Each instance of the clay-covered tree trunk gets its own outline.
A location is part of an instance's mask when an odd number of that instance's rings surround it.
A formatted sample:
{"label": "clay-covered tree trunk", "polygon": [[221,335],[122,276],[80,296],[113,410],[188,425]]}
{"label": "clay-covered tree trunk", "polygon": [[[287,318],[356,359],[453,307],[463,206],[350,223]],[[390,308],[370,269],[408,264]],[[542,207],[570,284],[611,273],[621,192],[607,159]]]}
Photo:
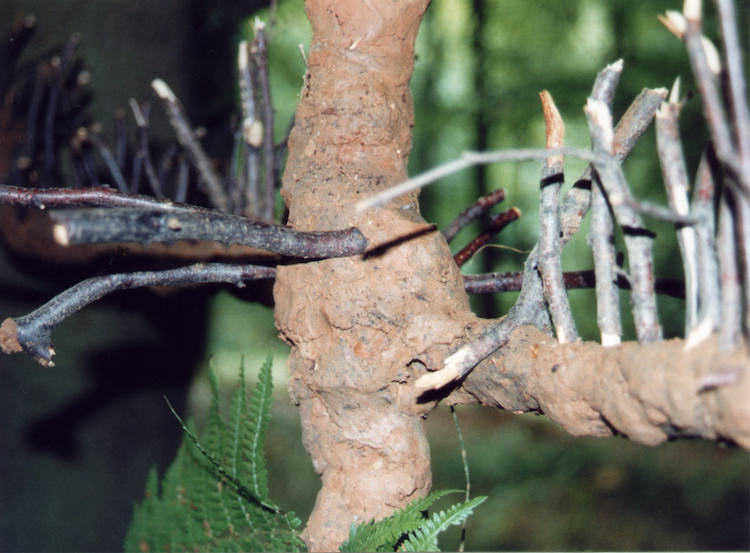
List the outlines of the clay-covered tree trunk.
{"label": "clay-covered tree trunk", "polygon": [[310,550],[335,550],[348,533],[351,523],[381,517],[429,491],[431,483],[430,459],[421,416],[432,406],[416,402],[414,386],[408,385],[429,366],[439,366],[448,348],[473,321],[459,271],[442,236],[421,218],[415,196],[405,196],[381,208],[358,213],[353,206],[357,201],[405,179],[414,114],[408,83],[413,70],[415,36],[429,0],[308,0],[305,8],[314,28],[308,72],[292,132],[282,194],[289,209],[289,224],[299,230],[329,230],[357,226],[366,236],[370,245],[366,255],[279,267],[275,286],[276,324],[284,339],[291,344],[289,391],[300,410],[305,445],[323,482],[304,535]]}

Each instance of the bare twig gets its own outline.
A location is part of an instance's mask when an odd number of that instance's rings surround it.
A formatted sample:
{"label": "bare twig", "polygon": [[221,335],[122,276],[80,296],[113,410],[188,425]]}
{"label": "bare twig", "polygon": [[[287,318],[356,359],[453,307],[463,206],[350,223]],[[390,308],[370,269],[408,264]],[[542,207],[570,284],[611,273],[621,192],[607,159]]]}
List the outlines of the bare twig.
{"label": "bare twig", "polygon": [[[135,99],[131,99],[129,103],[133,112],[137,130],[136,135],[137,144],[134,162],[139,163],[145,170],[147,179],[153,194],[157,197],[162,197],[164,196],[160,188],[159,181],[151,161],[150,150],[148,139],[148,135],[150,112],[150,104],[139,105]],[[137,192],[139,183],[140,171],[133,170],[133,175],[132,192]]]}
{"label": "bare twig", "polygon": [[741,333],[741,289],[736,254],[734,229],[735,231],[735,218],[730,205],[728,195],[724,194],[721,200],[719,213],[717,246],[720,271],[721,291],[720,345],[721,349],[727,351],[735,348],[739,341]]}
{"label": "bare twig", "polygon": [[12,186],[0,185],[0,203],[12,205],[26,206],[44,209],[49,207],[72,206],[123,207],[157,210],[198,209],[173,203],[167,200],[157,200],[150,196],[130,194],[123,194],[113,189],[105,187],[59,188],[38,189]]}
{"label": "bare twig", "polygon": [[[662,336],[655,299],[654,286],[653,260],[651,249],[653,235],[644,228],[640,217],[634,210],[623,204],[618,205],[614,198],[621,198],[630,195],[621,168],[613,156],[603,162],[598,160],[594,164],[602,185],[611,203],[618,223],[623,231],[627,250],[633,289],[631,295],[636,332],[639,342],[646,343],[660,340]],[[590,97],[584,109],[588,120],[595,153],[605,157],[612,152],[614,134],[610,110],[605,103]]]}
{"label": "bare twig", "polygon": [[253,72],[250,66],[249,44],[243,40],[238,47],[238,68],[243,118],[241,126],[245,146],[244,151],[243,170],[241,178],[244,204],[243,213],[249,217],[261,217],[259,192],[260,158],[258,149],[263,140],[263,123],[256,118],[255,91],[255,84],[253,78]]}
{"label": "bare twig", "polygon": [[684,15],[685,23],[684,41],[699,90],[703,106],[703,111],[713,140],[715,144],[717,155],[724,165],[739,177],[739,181],[746,193],[750,193],[750,183],[741,177],[742,171],[733,144],[725,111],[721,99],[718,78],[721,69],[719,56],[711,42],[702,35],[701,26],[702,17],[700,3],[691,0],[686,2]]}
{"label": "bare twig", "polygon": [[619,305],[619,294],[616,286],[617,274],[616,255],[614,241],[614,226],[610,208],[598,179],[595,179],[595,183],[592,187],[591,212],[591,228],[588,238],[588,243],[592,249],[593,259],[596,275],[596,291],[597,321],[600,332],[600,339],[603,346],[612,346],[620,343],[622,334],[621,315]]}
{"label": "bare twig", "polygon": [[505,191],[501,188],[491,193],[482,197],[469,207],[463,211],[446,227],[441,232],[447,242],[451,242],[458,232],[462,229],[469,223],[477,218],[482,214],[504,200],[505,196]]}
{"label": "bare twig", "polygon": [[746,185],[750,183],[750,112],[748,104],[741,45],[737,29],[737,18],[732,0],[716,0],[721,27],[725,54],[732,112],[735,127],[736,139],[740,157],[740,164]]}
{"label": "bare twig", "polygon": [[26,316],[5,319],[0,328],[0,346],[5,353],[12,353],[24,351],[44,366],[53,366],[52,357],[55,353],[51,340],[51,334],[54,328],[67,317],[89,304],[114,291],[142,287],[224,282],[243,286],[243,282],[247,280],[275,278],[275,268],[252,265],[213,264],[199,264],[170,270],[113,274],[105,276],[90,278],[79,283],[58,295],[42,306]]}
{"label": "bare twig", "polygon": [[[538,263],[544,292],[559,343],[567,343],[577,340],[578,335],[564,286],[562,273],[561,260],[559,201],[560,188],[563,181],[563,156],[550,156],[543,165],[540,182],[540,227]],[[546,148],[551,149],[563,146],[565,126],[550,93],[544,90],[540,95],[546,127]]]}
{"label": "bare twig", "polygon": [[94,146],[105,163],[119,191],[123,193],[127,193],[128,187],[115,159],[107,145],[104,142],[96,133],[87,131],[86,137]]}
{"label": "bare twig", "polygon": [[[504,273],[487,273],[476,275],[464,275],[465,291],[470,294],[482,294],[520,291],[523,279],[523,272],[506,272]],[[577,289],[594,288],[596,283],[595,270],[590,270],[563,272],[563,279],[566,290]],[[684,284],[681,280],[657,278],[655,284],[656,293],[684,300],[685,296]],[[631,290],[630,282],[624,275],[618,274],[615,281],[618,287],[625,290]]]}
{"label": "bare twig", "polygon": [[486,229],[455,255],[454,260],[459,267],[466,263],[472,257],[478,252],[480,248],[489,242],[510,223],[520,218],[521,214],[520,209],[513,207],[504,212],[492,215]]}
{"label": "bare twig", "polygon": [[57,210],[50,213],[54,222],[53,233],[57,242],[62,245],[116,242],[169,243],[180,240],[207,240],[229,245],[233,244],[251,246],[282,255],[306,259],[317,258],[342,257],[364,253],[368,242],[357,228],[333,231],[299,232],[287,227],[252,220],[212,210],[156,210],[120,208],[108,209],[91,209]]}
{"label": "bare twig", "polygon": [[550,150],[542,149],[518,149],[483,152],[465,152],[457,159],[439,166],[374,195],[356,204],[356,210],[361,211],[380,206],[401,195],[421,188],[459,171],[473,166],[510,161],[526,161],[533,160],[544,161],[551,155],[567,155],[579,158],[590,162],[597,158],[590,150],[568,147],[563,147]]}
{"label": "bare twig", "polygon": [[262,147],[265,183],[264,184],[264,197],[262,218],[268,221],[273,221],[274,197],[276,181],[275,172],[275,152],[273,132],[274,126],[269,74],[267,60],[267,41],[265,29],[265,24],[259,19],[255,19],[254,29],[256,37],[253,43],[254,49],[253,55],[258,71],[258,78],[262,101],[261,108],[261,113],[263,120],[263,129],[264,133]]}
{"label": "bare twig", "polygon": [[711,330],[718,330],[721,317],[721,293],[715,238],[716,233],[715,210],[715,183],[712,172],[712,165],[717,168],[718,162],[714,156],[713,150],[709,144],[704,151],[699,164],[695,181],[691,211],[700,220],[695,228],[697,241],[699,317],[701,323],[707,319],[711,320]]}
{"label": "bare twig", "polygon": [[[678,214],[687,215],[689,211],[687,167],[684,160],[678,125],[679,106],[679,81],[675,81],[670,102],[664,102],[656,115],[656,125],[657,149],[669,205]],[[677,230],[678,243],[682,256],[686,290],[685,335],[687,336],[698,322],[698,297],[697,258],[695,228],[684,226]]]}
{"label": "bare twig", "polygon": [[162,79],[155,79],[152,83],[152,87],[156,93],[165,103],[169,120],[176,132],[178,140],[186,150],[198,171],[201,179],[205,185],[209,199],[216,208],[222,211],[227,211],[229,207],[229,201],[220,180],[209,159],[197,140],[189,124],[181,104],[172,91]]}
{"label": "bare twig", "polygon": [[114,126],[115,128],[115,159],[120,170],[124,170],[127,151],[127,129],[125,117],[125,113],[122,109],[118,109],[115,114]]}

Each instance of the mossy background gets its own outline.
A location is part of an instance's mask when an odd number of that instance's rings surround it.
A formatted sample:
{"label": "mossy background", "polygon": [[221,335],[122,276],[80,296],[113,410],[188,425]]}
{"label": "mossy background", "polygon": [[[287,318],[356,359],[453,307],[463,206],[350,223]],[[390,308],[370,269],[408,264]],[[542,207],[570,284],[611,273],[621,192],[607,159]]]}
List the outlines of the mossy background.
{"label": "mossy background", "polygon": [[[133,503],[141,496],[148,468],[155,463],[164,471],[180,440],[180,431],[161,398],[165,393],[178,409],[200,416],[207,397],[201,374],[210,363],[231,385],[243,356],[250,375],[272,351],[277,393],[267,443],[273,500],[306,518],[319,484],[301,444],[296,411],[285,394],[285,347],[275,336],[269,286],[242,291],[213,287],[158,296],[150,291],[119,293],[75,315],[56,331],[57,367],[44,370],[25,357],[0,357],[0,472],[0,551],[118,550],[121,546]],[[466,407],[459,408],[472,474],[472,493],[490,496],[469,521],[468,548],[529,550],[746,549],[750,546],[750,458],[746,452],[716,444],[688,440],[646,449],[622,439],[575,439],[542,418]],[[655,19],[666,9],[681,9],[677,0],[569,0],[554,2],[535,0],[433,0],[418,38],[413,89],[416,117],[411,174],[457,157],[462,150],[543,146],[545,132],[537,93],[546,88],[553,96],[567,124],[566,144],[589,146],[582,109],[597,71],[620,57],[626,62],[614,105],[618,116],[643,87],[668,87],[680,75],[684,90],[695,89],[683,47]],[[0,8],[0,21],[9,22],[18,10],[38,15],[40,32],[34,44],[38,55],[76,31],[82,34],[81,52],[92,70],[95,116],[107,129],[115,108],[125,107],[128,97],[149,98],[148,82],[164,77],[182,98],[194,124],[208,128],[207,148],[216,156],[228,156],[229,114],[237,110],[233,55],[236,42],[251,29],[251,16],[260,2],[112,1],[105,3],[7,0]],[[425,216],[442,227],[481,193],[504,187],[507,199],[498,209],[519,206],[524,216],[464,268],[467,273],[519,269],[537,234],[538,163],[503,164],[460,173],[430,187],[421,195]],[[294,109],[305,67],[296,44],[309,45],[310,30],[299,0],[280,0],[271,45],[272,88],[276,106],[276,135],[281,138]],[[4,253],[0,265],[0,316],[25,314],[76,280],[108,271],[106,264],[83,268],[50,267]],[[441,407],[426,423],[431,437],[435,488],[464,486],[455,431],[447,410]],[[664,197],[651,129],[624,166],[636,196],[658,202]],[[705,136],[698,99],[688,101],[680,117],[689,170],[693,173]],[[647,221],[656,234],[657,276],[680,278],[682,273],[671,228]],[[592,291],[570,292],[581,334],[596,338]],[[584,235],[565,248],[564,266],[567,271],[592,267]],[[504,313],[515,299],[515,293],[473,298],[476,311],[489,317]],[[661,297],[660,308],[667,336],[682,333],[682,303]],[[738,2],[744,44],[748,44],[748,4]],[[565,165],[569,185],[578,175],[583,165],[569,158]],[[718,39],[711,3],[706,3],[708,35]],[[477,229],[471,226],[455,239],[456,249],[469,241]],[[154,107],[155,124],[168,136],[159,106]],[[447,550],[458,545],[449,535],[441,543]]]}

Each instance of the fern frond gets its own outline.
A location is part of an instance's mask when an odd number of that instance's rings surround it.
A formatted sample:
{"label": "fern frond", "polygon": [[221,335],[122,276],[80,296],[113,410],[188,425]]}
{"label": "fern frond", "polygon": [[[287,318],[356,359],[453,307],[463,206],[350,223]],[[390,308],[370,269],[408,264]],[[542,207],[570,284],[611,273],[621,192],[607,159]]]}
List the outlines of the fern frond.
{"label": "fern frond", "polygon": [[352,525],[349,538],[340,547],[340,551],[392,551],[397,543],[402,537],[420,527],[426,520],[423,513],[435,502],[444,496],[451,493],[460,493],[461,490],[450,489],[431,492],[427,497],[415,499],[402,509],[383,519],[359,525]]}
{"label": "fern frond", "polygon": [[[256,393],[248,401],[244,384],[244,368],[240,367],[240,383],[232,398],[227,420],[223,419],[220,413],[218,382],[213,371],[209,375],[212,392],[212,400],[208,419],[200,439],[190,423],[184,423],[167,399],[167,403],[186,435],[175,459],[165,475],[160,491],[155,471],[149,475],[146,498],[134,511],[134,517],[125,544],[126,551],[297,551],[305,547],[299,536],[301,521],[291,512],[283,512],[268,499],[266,466],[262,451],[270,414],[271,392],[270,358],[263,366]],[[247,477],[250,483],[243,482],[242,477]],[[261,474],[252,474],[256,470],[261,470]]]}
{"label": "fern frond", "polygon": [[447,510],[435,513],[409,536],[403,544],[404,551],[439,551],[437,538],[440,533],[452,525],[459,525],[472,513],[474,508],[487,499],[487,496],[480,496],[463,503],[454,505]]}
{"label": "fern frond", "polygon": [[273,358],[269,355],[260,369],[256,386],[251,395],[248,412],[248,422],[245,426],[246,431],[242,442],[245,448],[246,462],[246,471],[250,476],[250,489],[258,499],[265,502],[268,498],[268,479],[264,448],[265,435],[270,421],[271,414],[270,410],[272,402],[273,383],[271,370]]}

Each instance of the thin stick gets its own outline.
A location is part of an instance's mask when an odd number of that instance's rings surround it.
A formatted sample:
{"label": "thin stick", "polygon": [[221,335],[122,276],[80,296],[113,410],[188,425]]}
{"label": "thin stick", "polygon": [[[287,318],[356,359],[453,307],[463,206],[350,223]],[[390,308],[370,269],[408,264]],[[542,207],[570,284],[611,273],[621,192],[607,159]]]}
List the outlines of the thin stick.
{"label": "thin stick", "polygon": [[746,180],[750,180],[750,111],[748,107],[747,92],[745,84],[743,56],[737,29],[737,18],[732,0],[716,0],[721,27],[725,54],[732,112],[734,119],[736,138],[740,156],[742,171]]}
{"label": "thin stick", "polygon": [[105,163],[112,177],[120,192],[127,193],[128,187],[115,159],[107,146],[101,138],[95,133],[91,132],[87,132],[87,138],[94,146]]}
{"label": "thin stick", "polygon": [[493,207],[504,200],[505,196],[505,191],[501,188],[491,193],[478,199],[476,202],[463,211],[446,227],[441,232],[446,241],[451,242],[458,232],[468,224]]}
{"label": "thin stick", "polygon": [[[684,40],[696,83],[699,89],[705,117],[716,148],[717,156],[726,166],[739,175],[741,171],[733,146],[725,111],[722,104],[718,81],[718,76],[721,68],[719,58],[712,43],[702,36],[700,2],[688,1],[685,5],[684,17],[686,21]],[[745,192],[750,192],[750,182],[741,182]],[[712,53],[707,56],[707,50]]]}
{"label": "thin stick", "polygon": [[[616,203],[613,198],[629,196],[629,190],[620,166],[612,155],[609,160],[593,162],[600,181],[610,200],[618,223],[622,229],[627,250],[633,288],[631,298],[638,342],[647,343],[660,340],[662,335],[658,317],[654,288],[653,260],[651,251],[653,235],[645,229],[639,215],[626,205]],[[609,107],[605,103],[590,97],[584,109],[587,118],[595,152],[603,156],[611,154],[614,135]]]}
{"label": "thin stick", "polygon": [[741,333],[741,289],[735,249],[735,218],[729,203],[728,194],[723,194],[720,204],[719,211],[717,246],[720,271],[721,291],[721,311],[719,335],[720,348],[725,351],[733,350],[738,343]]}
{"label": "thin stick", "polygon": [[[516,292],[522,289],[523,273],[519,272],[505,272],[503,273],[486,273],[475,275],[463,275],[465,286],[465,291],[470,294],[480,294],[510,292]],[[563,272],[563,279],[566,290],[594,288],[596,284],[595,270],[577,271]],[[655,284],[655,293],[685,300],[684,284],[681,280],[657,278]],[[616,275],[615,282],[620,289],[631,290],[630,281],[621,273]]]}
{"label": "thin stick", "polygon": [[520,218],[521,214],[520,209],[513,207],[504,212],[492,215],[486,229],[455,255],[454,260],[459,267],[466,263],[474,255],[478,252],[480,248],[489,242],[510,223]]}
{"label": "thin stick", "polygon": [[696,176],[691,211],[699,219],[699,223],[696,227],[698,277],[699,321],[711,320],[711,330],[718,330],[721,317],[721,302],[720,283],[715,241],[716,229],[714,200],[715,202],[715,184],[712,172],[712,158],[714,167],[719,165],[714,156],[713,151],[709,145],[704,151],[699,164]]}
{"label": "thin stick", "polygon": [[[540,182],[540,210],[539,215],[540,225],[538,266],[541,274],[544,295],[548,305],[559,344],[577,341],[578,335],[564,286],[562,273],[561,258],[559,202],[560,188],[563,181],[563,156],[550,156],[543,165]],[[562,146],[564,142],[565,126],[551,95],[545,90],[540,93],[546,127],[546,148],[552,149]]]}
{"label": "thin stick", "polygon": [[273,108],[270,87],[270,82],[267,58],[267,42],[264,23],[257,18],[254,25],[256,37],[255,41],[256,49],[254,53],[254,57],[258,71],[258,78],[262,101],[261,108],[264,134],[262,148],[265,181],[264,185],[263,220],[273,221],[274,197],[276,180],[274,171],[275,163],[274,157],[275,151],[273,132],[274,128]]}
{"label": "thin stick", "polygon": [[44,209],[48,207],[69,206],[126,207],[137,209],[167,210],[184,209],[200,209],[174,203],[170,201],[157,200],[150,196],[130,194],[123,194],[113,189],[105,187],[57,188],[39,189],[0,185],[0,203]]}
{"label": "thin stick", "polygon": [[62,245],[117,242],[158,243],[169,243],[182,240],[208,240],[227,245],[242,245],[254,247],[282,255],[306,259],[317,258],[344,257],[363,253],[369,243],[357,228],[332,231],[299,232],[287,227],[256,221],[212,210],[152,210],[123,208],[101,209],[78,209],[56,210],[50,214],[54,222],[53,231],[56,242]]}
{"label": "thin stick", "polygon": [[[669,102],[664,102],[656,115],[656,126],[657,149],[669,206],[678,214],[687,215],[690,211],[688,196],[688,177],[679,133],[678,120],[680,106],[678,101],[679,89],[679,81],[676,81]],[[686,291],[685,328],[686,337],[698,323],[698,272],[695,229],[688,226],[677,228],[677,237],[683,263]]]}
{"label": "thin stick", "polygon": [[114,124],[115,130],[115,158],[118,166],[122,171],[125,167],[125,163],[127,151],[127,127],[125,117],[125,113],[121,108],[116,111]]}
{"label": "thin stick", "polygon": [[255,85],[250,65],[249,45],[246,40],[239,43],[238,54],[238,68],[243,119],[241,125],[245,147],[244,151],[243,168],[241,180],[244,200],[243,214],[249,217],[260,217],[261,213],[259,208],[260,202],[258,186],[259,166],[260,161],[258,148],[262,142],[262,123],[256,119],[255,91]]}
{"label": "thin stick", "polygon": [[[151,160],[148,136],[150,112],[150,104],[144,104],[142,108],[134,99],[130,99],[130,103],[136,123],[136,137],[137,143],[136,158],[140,159],[142,166],[145,170],[148,181],[153,194],[157,197],[165,197],[160,188],[158,177],[155,171]],[[138,181],[135,180],[133,191],[137,190]]]}
{"label": "thin stick", "polygon": [[519,149],[484,152],[476,152],[466,151],[457,159],[446,163],[432,169],[361,201],[356,204],[357,211],[362,211],[379,206],[401,195],[421,188],[459,171],[473,166],[510,161],[526,161],[533,160],[544,161],[551,155],[568,155],[592,162],[598,157],[589,150],[569,147],[563,147],[550,150],[542,149]]}
{"label": "thin stick", "polygon": [[616,254],[614,244],[614,227],[609,205],[607,201],[598,178],[596,178],[592,189],[591,212],[591,229],[587,239],[592,251],[596,277],[596,291],[597,321],[600,332],[601,344],[606,347],[620,344],[622,335],[621,316],[619,305],[619,293],[616,286],[617,274]]}
{"label": "thin stick", "polygon": [[[467,453],[455,406],[451,405],[450,409],[457,434],[460,450],[465,479],[465,496],[464,501],[467,502],[470,500],[470,493],[471,487],[470,478],[470,474],[467,457]],[[459,553],[464,551],[466,534],[466,520],[464,520],[461,527],[461,535],[460,544],[458,549]]]}
{"label": "thin stick", "polygon": [[196,167],[203,182],[210,200],[215,207],[222,211],[227,211],[229,207],[229,201],[218,176],[214,170],[208,157],[197,140],[189,124],[181,104],[172,91],[162,79],[154,79],[152,83],[152,87],[156,93],[165,103],[169,120],[176,132],[178,140],[184,147]]}
{"label": "thin stick", "polygon": [[245,280],[275,278],[275,268],[252,265],[213,264],[200,264],[168,270],[114,274],[87,279],[66,290],[26,316],[5,319],[0,328],[0,345],[5,353],[26,352],[42,365],[50,367],[54,365],[51,357],[56,353],[51,343],[51,333],[56,326],[69,316],[87,305],[112,292],[119,290],[143,287],[221,282],[231,283],[242,287]]}

